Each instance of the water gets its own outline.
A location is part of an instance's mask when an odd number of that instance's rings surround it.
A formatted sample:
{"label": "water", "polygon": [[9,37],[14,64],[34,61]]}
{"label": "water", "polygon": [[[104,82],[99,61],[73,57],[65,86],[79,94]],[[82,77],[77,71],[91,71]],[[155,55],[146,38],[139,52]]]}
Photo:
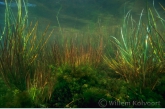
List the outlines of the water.
{"label": "water", "polygon": [[[64,28],[68,28],[81,29],[91,24],[96,23],[100,20],[102,25],[106,25],[113,26],[118,25],[123,18],[124,14],[130,10],[135,20],[138,20],[141,10],[146,8],[146,1],[144,0],[93,0],[48,0],[50,1],[44,0],[29,0],[27,4],[29,12],[29,19],[34,21],[38,20],[42,22],[46,25],[48,23],[50,23],[52,27],[56,27],[59,26],[57,21],[57,16],[62,27]],[[164,0],[155,0],[155,6],[159,12],[163,11],[159,4],[157,3],[165,4]],[[3,1],[0,1],[0,12],[3,13],[2,9],[6,7]],[[16,3],[14,1],[9,5],[13,8],[17,7],[16,6]],[[153,1],[149,0],[149,4],[151,7]],[[58,15],[57,14],[60,8],[62,8],[61,9]],[[145,14],[145,9],[144,12]]]}
{"label": "water", "polygon": [[[27,105],[27,107],[33,107],[30,101],[34,102],[34,107],[89,107],[92,105],[98,107],[106,107],[106,105],[121,105],[120,102],[124,101],[130,105],[130,100],[136,105],[139,99],[139,103],[143,102],[143,100],[150,101],[155,103],[164,101],[164,79],[158,77],[164,77],[164,43],[164,32],[152,32],[154,29],[159,31],[159,29],[151,28],[146,21],[147,17],[146,4],[146,0],[64,0],[29,0],[26,4],[28,11],[28,24],[32,21],[34,26],[36,20],[40,22],[38,28],[18,28],[18,31],[12,30],[10,27],[4,36],[9,36],[9,38],[3,37],[0,44],[0,71],[11,86],[15,86],[7,97],[4,93],[7,87],[2,87],[0,91],[2,91],[0,102],[4,101],[6,106],[13,107],[21,107]],[[51,38],[54,43],[46,43],[46,50],[43,46],[46,41],[40,40],[39,36],[46,40],[48,35],[43,35],[45,29],[48,24],[50,24],[49,30],[55,29],[55,30]],[[165,10],[160,7],[159,3],[165,7],[165,3],[164,0],[155,0],[155,7],[161,16],[161,18],[165,18],[164,14]],[[131,33],[134,28],[129,28],[131,25],[124,25],[122,29],[121,28],[126,14],[129,15],[134,24],[136,25],[135,32]],[[3,1],[0,0],[0,27],[4,26],[5,5]],[[149,0],[148,5],[153,12],[155,21],[151,22],[152,26],[156,22],[157,27],[160,22],[160,18],[157,18],[155,12],[152,7],[153,5],[153,0]],[[17,16],[17,5],[13,0],[9,6],[16,18]],[[14,88],[18,88],[21,92],[17,94]],[[23,16],[25,14],[24,5],[22,5]],[[137,21],[142,18],[141,26],[136,26],[141,24]],[[2,81],[0,75],[0,83],[5,84]],[[119,101],[119,103],[115,103],[111,100]],[[21,40],[20,36],[26,37]],[[25,31],[29,31],[27,36]],[[47,103],[46,98],[50,98]],[[164,108],[164,103],[160,105]],[[19,34],[23,31],[25,34]],[[157,38],[163,39],[163,40],[157,40]],[[27,41],[27,45],[23,45]],[[0,103],[2,107],[4,103]],[[155,88],[157,92],[154,92]],[[51,46],[49,50],[49,45]]]}
{"label": "water", "polygon": [[[12,2],[7,5],[10,7],[17,7],[17,4],[14,2]],[[30,7],[36,7],[36,5],[34,4],[26,3],[25,6]],[[5,2],[1,1],[3,2],[0,2],[1,7],[2,6],[6,6]],[[24,7],[24,4],[21,5]]]}
{"label": "water", "polygon": [[[144,0],[95,0],[53,0],[45,1],[47,0],[42,0],[39,2],[37,0],[33,1],[37,6],[37,7],[29,11],[32,15],[33,16],[40,19],[41,21],[46,23],[50,22],[53,26],[58,26],[58,24],[56,18],[58,12],[60,8],[62,8],[61,9],[58,15],[59,21],[62,27],[65,28],[83,29],[85,27],[91,24],[96,23],[100,20],[102,25],[110,26],[114,26],[118,25],[122,21],[124,14],[130,10],[131,10],[131,15],[132,13],[134,19],[137,20],[139,19],[139,15],[141,12],[141,10],[146,8],[146,1]],[[155,2],[155,6],[159,12],[163,11],[160,7],[158,3],[161,2],[159,3],[165,4],[162,0],[156,0]],[[152,0],[148,3],[152,6]],[[146,10],[144,10],[144,14],[146,14]]]}

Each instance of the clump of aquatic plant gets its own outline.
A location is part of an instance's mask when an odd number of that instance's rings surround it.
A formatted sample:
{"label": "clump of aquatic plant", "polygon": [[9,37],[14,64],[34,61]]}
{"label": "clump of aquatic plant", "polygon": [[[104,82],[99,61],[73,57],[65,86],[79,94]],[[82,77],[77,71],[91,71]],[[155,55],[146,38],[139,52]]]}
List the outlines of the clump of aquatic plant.
{"label": "clump of aquatic plant", "polygon": [[43,106],[45,102],[50,99],[51,96],[54,89],[54,86],[56,82],[55,78],[52,74],[51,70],[48,68],[40,68],[44,66],[42,66],[37,68],[36,69],[36,70],[32,79],[31,80],[30,76],[28,76],[27,83],[27,90],[28,88],[27,92],[28,92],[30,97],[36,106],[41,107],[42,107],[42,104]]}
{"label": "clump of aquatic plant", "polygon": [[30,97],[28,92],[24,91],[20,91],[16,89],[12,91],[11,90],[10,94],[6,95],[6,98],[3,98],[8,100],[4,103],[5,106],[3,107],[12,108],[23,108],[34,107],[34,104]]}
{"label": "clump of aquatic plant", "polygon": [[[14,14],[9,6],[7,1],[5,0],[6,5],[5,16],[5,26],[3,32],[1,33],[0,46],[0,57],[1,75],[5,82],[10,88],[14,88],[19,90],[20,91],[25,91],[29,92],[34,100],[34,94],[31,93],[37,93],[34,91],[32,92],[32,89],[37,89],[35,90],[43,91],[39,94],[45,94],[47,91],[47,96],[48,98],[51,94],[50,90],[52,84],[50,82],[52,79],[49,72],[46,69],[47,64],[43,61],[42,67],[40,66],[41,61],[40,58],[43,59],[44,57],[41,52],[43,52],[45,46],[53,31],[51,33],[47,34],[48,26],[43,33],[39,35],[37,32],[38,22],[34,24],[32,23],[28,24],[28,13],[26,6],[25,7],[25,15],[22,14],[22,5],[21,0],[16,0],[18,10],[17,17],[14,17]],[[37,69],[40,68],[40,70]],[[45,36],[48,35],[47,37]]]}
{"label": "clump of aquatic plant", "polygon": [[[156,10],[154,7],[155,12],[156,11],[156,15],[152,12],[150,8],[148,8],[147,13],[147,17],[148,23],[146,23],[142,22],[143,16],[143,10],[142,10],[139,21],[138,23],[135,22],[132,17],[129,11],[124,18],[123,26],[121,28],[121,37],[122,38],[118,39],[113,36],[111,36],[111,42],[115,47],[110,48],[114,51],[117,51],[112,54],[107,55],[103,57],[105,61],[109,66],[112,69],[129,83],[133,83],[136,86],[148,87],[152,89],[154,89],[157,84],[159,80],[160,75],[164,74],[165,67],[164,56],[164,40],[161,34],[162,32],[158,32],[159,30],[163,25],[164,28],[164,20],[160,16]],[[158,25],[157,26],[158,22],[157,20],[159,20],[160,21],[162,25]],[[156,17],[158,15],[159,19]]]}
{"label": "clump of aquatic plant", "polygon": [[[86,37],[80,34],[78,35],[80,36],[74,36],[70,37],[66,36],[61,36],[57,38],[52,46],[52,57],[54,65],[59,65],[57,66],[65,65],[69,65],[73,67],[76,67],[80,65],[91,65],[96,66],[100,63],[102,59],[101,56],[103,52],[103,42],[102,38],[100,38],[97,40],[89,37],[83,38]],[[97,42],[96,44],[94,43]],[[99,40],[101,41],[98,41]]]}
{"label": "clump of aquatic plant", "polygon": [[77,67],[73,71],[72,67],[68,66],[56,67],[51,66],[52,70],[52,72],[54,72],[57,78],[57,83],[52,94],[51,98],[48,102],[48,107],[84,107],[89,106],[90,103],[92,103],[92,98],[95,105],[92,105],[92,107],[99,107],[98,102],[98,100],[107,95],[104,94],[109,92],[106,90],[104,82],[108,81],[105,78],[107,77],[106,73],[101,73],[97,71],[94,67],[91,67],[87,65],[82,65]]}

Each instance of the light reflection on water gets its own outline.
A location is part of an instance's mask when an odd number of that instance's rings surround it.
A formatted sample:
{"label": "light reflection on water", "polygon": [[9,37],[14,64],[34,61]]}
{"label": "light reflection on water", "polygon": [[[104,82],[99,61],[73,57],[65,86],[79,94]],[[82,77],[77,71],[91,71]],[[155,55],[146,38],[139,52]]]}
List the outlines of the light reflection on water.
{"label": "light reflection on water", "polygon": [[[12,2],[7,5],[10,7],[17,7],[17,3],[13,2]],[[28,7],[36,7],[36,4],[26,3],[25,5]],[[5,2],[1,2],[0,0],[0,4],[1,6],[5,6],[6,5]],[[22,4],[22,7],[24,7],[24,4]]]}

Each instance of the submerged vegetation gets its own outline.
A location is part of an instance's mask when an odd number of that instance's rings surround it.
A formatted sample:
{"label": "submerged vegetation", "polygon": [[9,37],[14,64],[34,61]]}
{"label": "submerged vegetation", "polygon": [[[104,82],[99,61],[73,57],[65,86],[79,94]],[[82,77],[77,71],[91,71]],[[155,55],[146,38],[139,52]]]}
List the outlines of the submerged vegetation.
{"label": "submerged vegetation", "polygon": [[[6,5],[5,16],[5,24],[4,28],[1,32],[0,41],[0,81],[1,87],[0,92],[0,107],[85,107],[161,107],[165,107],[165,83],[165,36],[164,38],[165,21],[157,11],[153,4],[152,8],[147,7],[147,22],[143,22],[143,9],[142,11],[139,20],[135,22],[131,15],[131,11],[127,12],[123,20],[123,24],[116,33],[112,29],[101,27],[98,22],[98,27],[93,28],[93,32],[89,31],[83,33],[79,32],[71,32],[69,33],[62,30],[60,24],[59,25],[59,31],[49,31],[49,24],[45,29],[44,33],[40,33],[38,27],[42,23],[38,22],[34,23],[28,21],[28,10],[26,6],[22,7],[24,0],[16,0],[18,11],[15,17],[8,4],[7,0],[5,0]],[[55,37],[53,41],[49,41],[50,37]],[[57,15],[58,24],[60,23],[58,17]],[[160,7],[164,8],[160,3]]]}

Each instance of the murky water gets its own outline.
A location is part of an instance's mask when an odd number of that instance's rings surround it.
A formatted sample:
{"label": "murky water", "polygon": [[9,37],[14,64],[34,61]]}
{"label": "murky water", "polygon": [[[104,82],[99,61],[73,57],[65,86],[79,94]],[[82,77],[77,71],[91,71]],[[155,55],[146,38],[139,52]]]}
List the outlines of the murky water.
{"label": "murky water", "polygon": [[[69,28],[81,30],[81,29],[85,28],[90,25],[100,22],[101,25],[112,26],[120,25],[122,21],[123,17],[127,12],[131,10],[132,17],[136,20],[138,20],[142,9],[144,9],[144,11],[143,15],[145,16],[146,12],[146,0],[29,0],[27,6],[28,4],[29,16],[29,21],[38,21],[42,22],[42,25],[46,26],[49,22],[49,25],[50,23],[52,28],[59,27],[59,26],[58,22],[62,28]],[[158,11],[164,15],[163,10],[160,6],[159,3],[160,3],[165,6],[165,1],[163,0],[154,0],[154,4]],[[0,24],[2,25],[4,21],[3,19],[4,17],[4,10],[5,6],[3,5],[4,1],[0,0],[0,14],[1,12],[0,19],[1,17]],[[16,6],[13,1],[11,5],[12,9],[15,10]],[[153,2],[152,0],[148,0],[148,3],[152,8]]]}
{"label": "murky water", "polygon": [[[131,100],[138,99],[142,102],[144,100],[158,103],[154,100],[159,100],[164,102],[164,89],[160,87],[164,87],[164,48],[164,30],[162,31],[157,28],[160,22],[160,18],[165,18],[165,8],[160,7],[165,5],[165,0],[148,0],[148,4],[145,0],[28,0],[27,4],[22,3],[22,14],[25,14],[25,4],[28,9],[28,24],[39,21],[38,28],[34,26],[30,26],[30,29],[23,25],[19,26],[16,25],[7,27],[7,29],[3,29],[5,22],[5,5],[4,0],[0,0],[0,62],[0,72],[3,76],[0,76],[0,84],[4,85],[1,79],[3,77],[7,85],[11,86],[12,92],[9,93],[5,91],[7,87],[1,87],[0,100],[0,107],[5,103],[5,106],[14,107],[27,105],[28,107],[32,105],[42,107],[81,107],[84,105],[86,108],[86,103],[92,104],[97,102],[95,106],[105,107],[101,102],[108,102],[101,96],[108,98],[107,100],[124,101]],[[123,19],[127,14],[133,23],[133,24],[138,25],[139,18],[142,17],[142,23],[135,27],[125,24],[121,30]],[[52,43],[46,43],[49,35],[43,34],[48,24],[51,25],[47,33],[53,29],[55,30],[51,36]],[[7,6],[11,7],[13,17],[17,18],[17,5],[14,0]],[[150,26],[147,20],[147,14],[151,16],[153,15],[146,10],[150,8],[154,15],[154,18],[150,17],[153,20]],[[153,4],[161,17],[158,17],[153,8]],[[15,90],[17,87],[20,91],[20,93]],[[15,95],[11,96],[10,97],[10,93]],[[45,98],[49,98],[48,102]],[[160,107],[164,107],[163,103]],[[152,29],[150,28],[154,25]]]}

